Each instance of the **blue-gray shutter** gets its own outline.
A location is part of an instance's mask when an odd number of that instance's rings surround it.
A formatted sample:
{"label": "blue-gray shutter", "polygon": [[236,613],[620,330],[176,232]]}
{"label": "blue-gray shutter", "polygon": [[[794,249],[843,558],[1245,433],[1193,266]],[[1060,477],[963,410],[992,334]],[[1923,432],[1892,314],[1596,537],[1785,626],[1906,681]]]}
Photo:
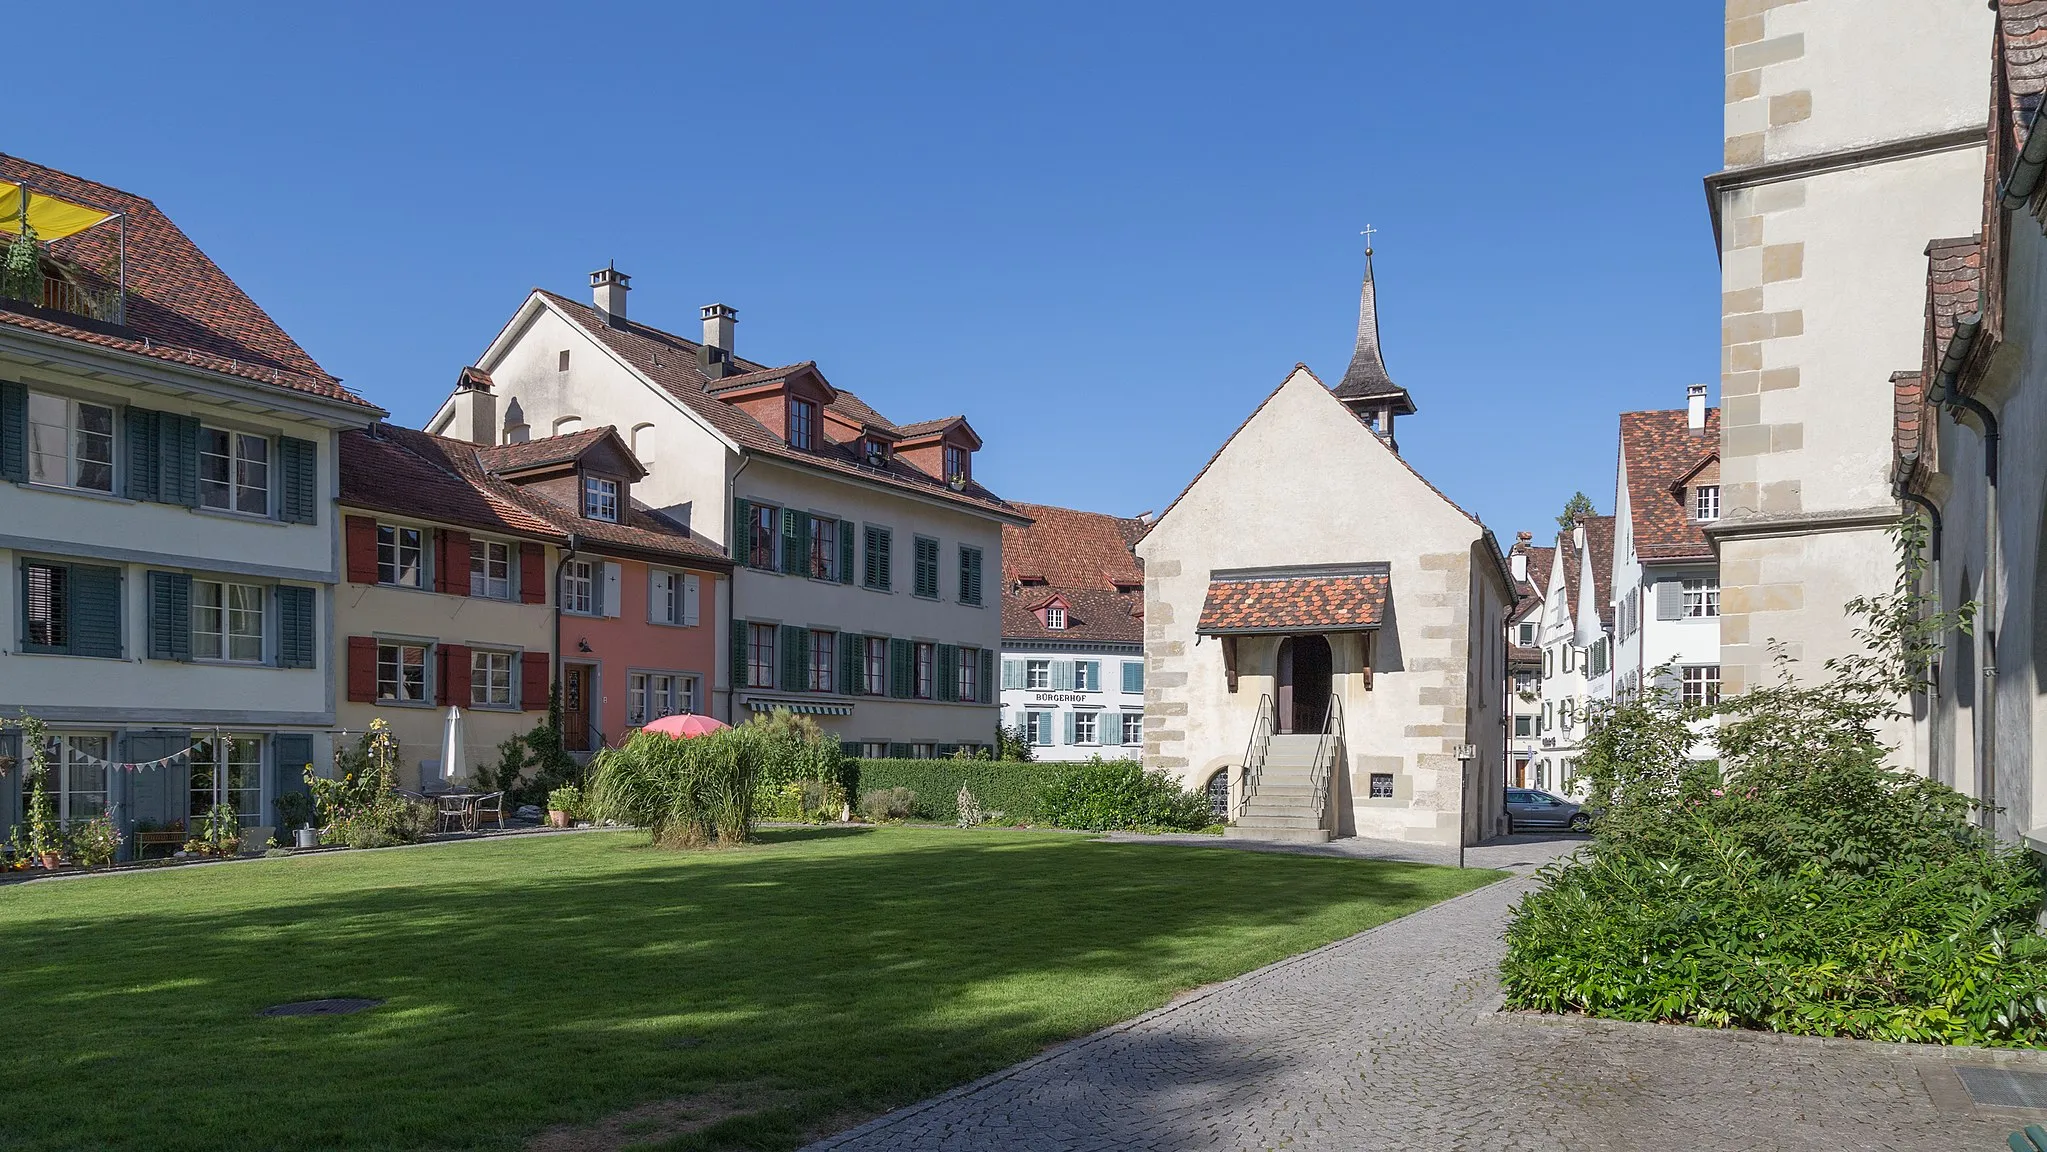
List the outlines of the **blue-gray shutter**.
{"label": "blue-gray shutter", "polygon": [[21,793],[25,768],[20,753],[20,733],[16,731],[0,731],[0,767],[7,769],[0,773],[0,829],[10,829],[21,821]]}
{"label": "blue-gray shutter", "polygon": [[1121,713],[1106,710],[1097,714],[1097,743],[1106,746],[1121,746],[1123,742],[1121,728]]}
{"label": "blue-gray shutter", "polygon": [[1680,580],[1659,580],[1656,585],[1656,619],[1663,621],[1683,619],[1683,586]]}
{"label": "blue-gray shutter", "polygon": [[317,445],[312,441],[283,435],[279,440],[279,457],[281,488],[279,503],[279,517],[287,523],[317,524],[318,460]]}
{"label": "blue-gray shutter", "polygon": [[317,637],[315,619],[316,594],[314,589],[297,585],[279,585],[276,590],[278,625],[278,664],[284,668],[315,668],[317,654]]}
{"label": "blue-gray shutter", "polygon": [[[1085,666],[1087,670],[1086,679],[1089,691],[1101,691],[1103,687],[1099,661],[1081,661],[1080,664]],[[1078,677],[1076,681],[1076,688],[1079,682]]]}
{"label": "blue-gray shutter", "polygon": [[[306,733],[279,733],[272,738],[272,794],[274,798],[290,794],[311,794],[304,778],[304,774],[313,757],[312,736]],[[290,842],[289,830],[284,828],[282,820],[276,820],[278,840]]]}
{"label": "blue-gray shutter", "polygon": [[[136,821],[149,820],[159,825],[185,818],[185,788],[177,786],[190,778],[189,760],[180,760],[170,765],[137,770],[125,774],[126,802],[125,820],[131,825]],[[128,733],[124,760],[135,763],[148,763],[190,748],[191,738],[189,732],[153,730]]]}
{"label": "blue-gray shutter", "polygon": [[1075,688],[1074,661],[1064,660],[1053,660],[1051,664],[1051,689],[1070,691]]}
{"label": "blue-gray shutter", "polygon": [[160,474],[158,499],[166,503],[195,507],[199,506],[199,448],[200,422],[194,417],[163,413],[157,417]]}
{"label": "blue-gray shutter", "polygon": [[148,592],[147,659],[189,662],[191,658],[191,577],[184,573],[153,571],[148,573]]}
{"label": "blue-gray shutter", "polygon": [[27,476],[26,430],[27,422],[27,391],[25,385],[14,381],[0,381],[0,480],[25,483]]}
{"label": "blue-gray shutter", "polygon": [[1024,662],[1020,660],[1012,660],[1004,659],[1002,663],[1002,689],[1007,690],[1020,689],[1024,687]]}
{"label": "blue-gray shutter", "polygon": [[1076,744],[1076,713],[1070,710],[1062,713],[1063,719],[1063,743],[1068,746]]}
{"label": "blue-gray shutter", "polygon": [[139,501],[158,501],[161,493],[161,448],[159,438],[160,413],[130,406],[123,414],[125,454],[124,471],[125,493],[129,499]]}
{"label": "blue-gray shutter", "polygon": [[1141,661],[1124,661],[1122,668],[1122,690],[1126,693],[1142,693],[1144,689],[1143,684],[1144,665]]}
{"label": "blue-gray shutter", "polygon": [[68,581],[70,637],[69,651],[72,655],[117,658],[122,655],[121,618],[121,570],[116,568],[79,565],[70,568]]}

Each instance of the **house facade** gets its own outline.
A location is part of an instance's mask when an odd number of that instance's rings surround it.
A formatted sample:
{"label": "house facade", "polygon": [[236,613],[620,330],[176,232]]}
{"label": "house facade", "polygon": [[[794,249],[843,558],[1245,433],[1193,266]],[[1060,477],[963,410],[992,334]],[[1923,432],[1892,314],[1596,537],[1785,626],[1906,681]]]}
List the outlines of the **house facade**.
{"label": "house facade", "polygon": [[1258,406],[1135,546],[1144,563],[1146,681],[1144,764],[1178,774],[1191,787],[1228,791],[1233,835],[1314,839],[1351,833],[1444,843],[1480,840],[1504,829],[1502,780],[1506,620],[1514,595],[1505,560],[1490,532],[1426,481],[1396,452],[1392,420],[1416,411],[1408,393],[1390,380],[1380,355],[1369,253],[1357,344],[1350,368],[1334,390],[1299,365]]}
{"label": "house facade", "polygon": [[1885,529],[1901,514],[1892,490],[1888,375],[1918,361],[1926,238],[1968,236],[1980,223],[1988,85],[1982,63],[1993,19],[1979,0],[1820,0],[1762,5],[1730,1],[1726,8],[1724,169],[1706,179],[1722,267],[1721,518],[1710,526],[1723,573],[1721,677],[1724,691],[1740,693],[1773,674],[1773,640],[1805,670],[1857,648],[1844,603],[1892,587],[1894,554]]}
{"label": "house facade", "polygon": [[[1721,694],[1720,578],[1718,561],[1704,533],[1721,515],[1719,410],[1706,407],[1706,386],[1691,385],[1686,409],[1624,413],[1621,418],[1610,602],[1613,614],[1614,694],[1627,697],[1651,685],[1665,689],[1689,706],[1716,704]],[[1711,755],[1711,744],[1704,744],[1697,754]]]}
{"label": "house facade", "polygon": [[1584,516],[1556,538],[1537,634],[1540,665],[1540,710],[1535,723],[1537,749],[1532,759],[1529,782],[1533,787],[1567,795],[1583,794],[1577,771],[1590,708],[1613,695],[1610,579],[1615,520],[1614,516]]}
{"label": "house facade", "polygon": [[1508,714],[1506,781],[1512,787],[1534,787],[1533,768],[1541,750],[1540,720],[1542,713],[1542,650],[1540,643],[1546,590],[1554,560],[1554,548],[1533,546],[1533,533],[1520,531],[1507,559],[1515,588],[1515,601],[1508,618],[1508,679],[1505,702]]}
{"label": "house facade", "polygon": [[[340,561],[335,507],[338,437],[383,415],[325,372],[147,199],[10,157],[0,156],[0,196],[12,200],[0,233],[17,226],[20,196],[43,243],[40,283],[30,299],[0,298],[0,567],[0,712],[26,711],[51,723],[57,813],[69,823],[111,811],[122,826],[183,822],[226,802],[260,842],[281,792],[300,786],[306,764],[326,763],[340,663],[328,642]],[[20,819],[22,773],[0,774],[0,828]],[[0,761],[20,760],[19,735],[0,736]]]}
{"label": "house facade", "polygon": [[[492,427],[464,432],[503,445],[609,424],[647,472],[634,485],[649,510],[718,548],[735,564],[728,595],[713,607],[729,637],[702,688],[709,711],[732,720],[782,707],[811,715],[862,754],[936,754],[939,747],[990,746],[999,720],[996,683],[1001,604],[987,577],[1000,570],[1001,527],[1026,519],[975,480],[973,460],[982,443],[963,416],[897,425],[826,379],[813,362],[775,367],[740,358],[734,351],[735,312],[721,304],[703,308],[703,339],[693,341],[627,318],[628,279],[610,268],[592,275],[593,304],[534,291],[477,362],[494,380],[502,406]],[[452,396],[428,427],[440,433],[460,423]]]}
{"label": "house facade", "polygon": [[1017,509],[1033,521],[1027,526],[1006,526],[1003,533],[1001,699],[1003,727],[1020,733],[1038,760],[1138,759],[1143,743],[1144,676],[1142,567],[1130,547],[1145,526],[1143,520],[1041,505],[1016,504]]}

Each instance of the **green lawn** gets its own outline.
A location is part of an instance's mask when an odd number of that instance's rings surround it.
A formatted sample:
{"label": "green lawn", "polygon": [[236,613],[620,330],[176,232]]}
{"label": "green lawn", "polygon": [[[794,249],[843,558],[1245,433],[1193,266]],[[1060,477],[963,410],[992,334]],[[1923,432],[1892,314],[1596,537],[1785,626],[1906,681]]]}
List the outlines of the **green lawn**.
{"label": "green lawn", "polygon": [[[757,847],[686,855],[652,850],[640,834],[591,834],[336,854],[0,888],[0,1038],[11,1067],[0,1079],[0,1149],[516,1148],[550,1125],[588,1123],[647,1102],[676,1098],[735,1115],[684,1137],[649,1120],[624,1130],[663,1136],[675,1147],[787,1147],[1014,1062],[1051,1044],[1160,1005],[1176,994],[1305,950],[1498,878],[1498,872],[1106,842],[1054,833],[822,829],[767,831]],[[386,998],[385,1007],[352,1017],[264,1018],[257,1010],[281,1002],[340,995]]]}

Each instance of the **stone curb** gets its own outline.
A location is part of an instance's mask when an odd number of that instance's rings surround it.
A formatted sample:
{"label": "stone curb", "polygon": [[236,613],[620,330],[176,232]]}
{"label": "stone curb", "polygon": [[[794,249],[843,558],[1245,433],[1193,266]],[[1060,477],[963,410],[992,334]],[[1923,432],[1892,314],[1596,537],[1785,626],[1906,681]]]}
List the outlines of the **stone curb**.
{"label": "stone curb", "polygon": [[934,1108],[972,1094],[1071,1053],[1098,1044],[1219,995],[1275,975],[1420,916],[1453,906],[1525,877],[1526,873],[1514,872],[1502,878],[1342,938],[1195,991],[1158,1008],[1069,1041],[1062,1042],[1020,1062],[917,1103],[890,1112],[851,1129],[804,1146],[799,1152],[824,1152],[887,1129]]}
{"label": "stone curb", "polygon": [[1633,1033],[1657,1038],[1658,1042],[1705,1045],[1759,1045],[1817,1050],[1851,1049],[1888,1059],[1986,1063],[2002,1066],[2047,1067],[2047,1050],[1879,1041],[1848,1037],[1822,1037],[1744,1029],[1619,1020],[1524,1010],[1496,1010],[1480,1013],[1480,1021],[1498,1026],[1567,1029],[1589,1032]]}

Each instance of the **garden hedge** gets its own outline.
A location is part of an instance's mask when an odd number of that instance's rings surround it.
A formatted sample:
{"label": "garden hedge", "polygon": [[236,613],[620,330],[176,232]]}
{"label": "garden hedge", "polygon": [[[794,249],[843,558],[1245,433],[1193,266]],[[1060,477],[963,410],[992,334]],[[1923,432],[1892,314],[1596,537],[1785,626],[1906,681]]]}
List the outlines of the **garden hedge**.
{"label": "garden hedge", "polygon": [[934,759],[858,759],[857,797],[877,789],[904,787],[916,792],[915,815],[917,819],[951,823],[958,820],[957,796],[962,785],[968,788],[986,810],[1003,812],[1002,824],[1038,823],[1038,797],[1050,765],[1017,761]]}

